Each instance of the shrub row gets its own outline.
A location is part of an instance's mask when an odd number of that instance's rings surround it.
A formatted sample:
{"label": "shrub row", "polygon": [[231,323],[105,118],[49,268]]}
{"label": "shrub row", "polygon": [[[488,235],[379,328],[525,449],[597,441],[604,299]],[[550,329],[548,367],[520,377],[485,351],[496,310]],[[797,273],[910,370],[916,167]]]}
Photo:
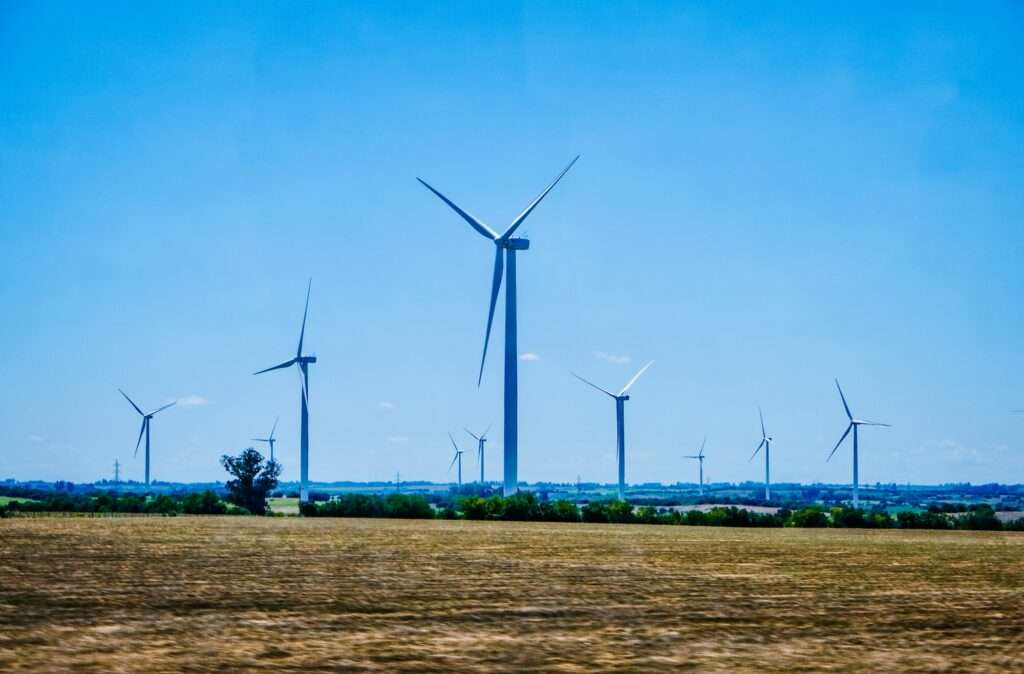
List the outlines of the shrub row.
{"label": "shrub row", "polygon": [[97,495],[76,495],[63,492],[48,492],[34,495],[34,500],[19,501],[15,500],[0,508],[0,515],[10,512],[122,513],[175,515],[182,514],[249,514],[244,509],[226,504],[213,490],[179,495],[162,495],[151,497],[135,494],[117,494],[113,492],[101,493]]}

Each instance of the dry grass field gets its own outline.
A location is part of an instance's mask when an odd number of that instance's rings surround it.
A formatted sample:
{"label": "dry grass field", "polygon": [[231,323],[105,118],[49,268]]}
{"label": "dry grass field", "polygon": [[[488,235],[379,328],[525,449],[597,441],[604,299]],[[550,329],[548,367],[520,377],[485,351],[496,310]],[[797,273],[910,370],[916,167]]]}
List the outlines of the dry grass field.
{"label": "dry grass field", "polygon": [[277,518],[0,519],[0,672],[452,671],[753,672],[1024,672],[1024,534],[1000,533],[809,530],[743,530],[716,528]]}

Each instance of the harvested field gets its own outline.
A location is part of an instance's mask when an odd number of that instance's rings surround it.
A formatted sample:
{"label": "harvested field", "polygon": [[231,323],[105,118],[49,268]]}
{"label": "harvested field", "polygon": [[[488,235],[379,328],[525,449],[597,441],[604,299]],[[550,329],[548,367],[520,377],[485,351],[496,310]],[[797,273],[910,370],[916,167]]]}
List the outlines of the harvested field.
{"label": "harvested field", "polygon": [[767,530],[682,527],[231,517],[0,520],[0,672],[483,671],[919,672],[1024,671],[1024,534],[920,531]]}

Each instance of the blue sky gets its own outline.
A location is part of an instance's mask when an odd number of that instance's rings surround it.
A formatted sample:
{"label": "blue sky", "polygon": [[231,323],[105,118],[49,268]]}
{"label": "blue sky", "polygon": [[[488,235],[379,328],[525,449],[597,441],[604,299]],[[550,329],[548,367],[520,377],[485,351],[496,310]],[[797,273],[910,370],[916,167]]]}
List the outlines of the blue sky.
{"label": "blue sky", "polygon": [[[306,280],[314,278],[306,345],[320,358],[311,373],[313,479],[450,479],[447,432],[494,423],[488,478],[500,479],[501,358],[490,358],[481,389],[476,383],[493,249],[414,180],[420,175],[495,228],[503,228],[577,152],[583,158],[523,226],[533,246],[519,257],[520,351],[536,356],[520,365],[520,478],[614,480],[614,405],[567,374],[571,369],[609,388],[621,386],[649,358],[657,362],[633,389],[626,416],[628,481],[696,480],[696,467],[679,458],[708,437],[706,472],[711,480],[760,479],[762,466],[747,460],[759,440],[758,404],[775,438],[773,477],[781,481],[849,481],[849,447],[824,462],[845,421],[832,379],[839,376],[855,413],[895,424],[862,433],[862,481],[1024,481],[1023,406],[1024,211],[1024,9],[1019,4],[862,6],[734,3],[350,3],[223,3],[182,13],[175,3],[134,6],[7,2],[0,9],[0,351],[0,477],[89,480],[108,476],[117,456],[127,477],[141,479],[142,460],[130,458],[139,420],[116,390],[120,385],[144,407],[183,400],[153,421],[153,477],[184,481],[222,478],[216,458],[267,432],[277,414],[285,477],[297,476],[298,381],[291,372],[250,373],[290,357],[296,344]],[[500,313],[493,354],[501,354]]]}

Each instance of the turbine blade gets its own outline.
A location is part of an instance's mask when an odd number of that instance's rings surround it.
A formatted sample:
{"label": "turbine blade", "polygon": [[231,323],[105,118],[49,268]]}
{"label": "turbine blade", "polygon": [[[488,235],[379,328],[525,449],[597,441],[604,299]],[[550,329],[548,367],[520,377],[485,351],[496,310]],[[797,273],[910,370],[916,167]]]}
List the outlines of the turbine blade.
{"label": "turbine blade", "polygon": [[289,367],[297,362],[294,358],[285,362],[259,371],[252,374],[256,375],[275,370]]}
{"label": "turbine blade", "polygon": [[892,427],[892,425],[890,424],[865,420],[860,420],[857,422],[861,425],[875,426],[888,427]]}
{"label": "turbine blade", "polygon": [[307,293],[302,324],[296,358],[300,358],[302,355],[302,350],[304,338],[304,332],[307,318],[311,287],[311,277],[307,287]]}
{"label": "turbine blade", "polygon": [[459,453],[460,451],[453,437],[449,431],[448,436],[450,439],[452,445],[456,453]]}
{"label": "turbine blade", "polygon": [[585,383],[601,392],[613,398],[617,397],[612,393],[593,383],[581,377],[575,373],[570,371],[570,374]]}
{"label": "turbine blade", "polygon": [[579,159],[579,155],[577,155],[543,192],[520,213],[501,236],[501,240],[507,240],[541,201],[554,187]]}
{"label": "turbine blade", "polygon": [[702,457],[706,442],[706,435],[702,441],[702,443],[700,449],[698,453],[698,457]]}
{"label": "turbine blade", "polygon": [[486,439],[487,434],[491,428],[492,424],[489,424],[481,435],[480,438],[482,439]]}
{"label": "turbine blade", "polygon": [[844,408],[849,420],[853,422],[853,417],[851,412],[845,399],[845,397],[839,384],[838,379],[835,380],[836,385],[841,397]]}
{"label": "turbine blade", "polygon": [[759,415],[761,424],[762,432],[762,438],[767,438],[763,419],[763,414],[761,409],[759,406]]}
{"label": "turbine blade", "polygon": [[476,440],[480,441],[480,438],[469,430],[469,429],[464,427],[465,432],[468,434]]}
{"label": "turbine blade", "polygon": [[450,472],[452,467],[454,466],[460,454],[456,453],[451,463],[448,468],[449,473]]}
{"label": "turbine blade", "polygon": [[166,409],[175,405],[176,405],[176,401],[175,401],[161,407],[153,412],[149,415],[151,417],[160,412]]}
{"label": "turbine blade", "polygon": [[145,415],[139,407],[125,394],[123,390],[118,389],[124,398],[135,408],[138,413],[144,417]]}
{"label": "turbine blade", "polygon": [[640,371],[636,373],[633,377],[619,393],[618,395],[620,396],[624,395],[646,370],[652,365],[654,361],[652,360],[645,365]]}
{"label": "turbine blade", "polygon": [[142,425],[140,429],[140,433],[137,440],[137,444],[134,452],[133,457],[137,456],[137,454],[141,441],[143,435],[145,431],[146,427],[148,423],[148,420],[144,415]]}
{"label": "turbine blade", "polygon": [[279,420],[279,415],[275,420],[272,430],[269,436],[268,440],[272,440],[274,437],[274,433]]}
{"label": "turbine blade", "polygon": [[304,400],[307,407],[309,407],[308,392],[308,383],[306,380],[305,374],[300,366],[297,370],[300,380],[300,384],[302,391],[303,400]]}
{"label": "turbine blade", "polygon": [[462,209],[430,185],[420,178],[416,179],[442,200],[476,230],[477,232],[491,240],[498,240],[498,234],[484,223],[478,219]]}
{"label": "turbine blade", "polygon": [[766,443],[766,439],[762,439],[761,443],[759,444],[752,455],[748,461],[752,461],[759,452],[762,447],[764,447],[765,443]]}
{"label": "turbine blade", "polygon": [[250,441],[263,442],[269,442],[269,439],[255,438],[250,438]]}
{"label": "turbine blade", "polygon": [[844,433],[836,444],[826,460],[827,462],[830,460],[849,433],[854,426],[855,425],[851,422]]}
{"label": "turbine blade", "polygon": [[496,246],[496,253],[488,317],[485,335],[485,339],[478,379],[478,388],[481,383],[489,342],[489,337],[493,321],[497,301],[503,277],[504,260],[503,255],[504,252],[501,246]]}

